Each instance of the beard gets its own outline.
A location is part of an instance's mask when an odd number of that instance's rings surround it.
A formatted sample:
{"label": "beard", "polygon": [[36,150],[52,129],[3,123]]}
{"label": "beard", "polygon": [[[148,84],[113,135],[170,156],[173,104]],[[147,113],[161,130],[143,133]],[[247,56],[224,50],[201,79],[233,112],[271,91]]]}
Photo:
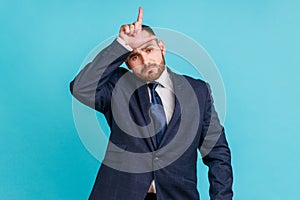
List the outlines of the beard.
{"label": "beard", "polygon": [[145,81],[153,81],[159,78],[164,70],[165,68],[164,62],[163,62],[159,64],[155,63],[153,63],[146,65],[141,66],[140,72],[139,73],[135,73],[136,75],[136,76]]}

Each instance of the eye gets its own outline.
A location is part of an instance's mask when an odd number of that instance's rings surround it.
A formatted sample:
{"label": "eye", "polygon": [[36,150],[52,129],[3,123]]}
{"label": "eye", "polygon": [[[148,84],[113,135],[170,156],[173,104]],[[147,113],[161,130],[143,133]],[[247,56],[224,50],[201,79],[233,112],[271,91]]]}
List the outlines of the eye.
{"label": "eye", "polygon": [[153,48],[148,48],[144,51],[147,53],[151,53],[153,50]]}
{"label": "eye", "polygon": [[139,58],[138,57],[137,55],[133,55],[130,59],[131,61],[135,61]]}

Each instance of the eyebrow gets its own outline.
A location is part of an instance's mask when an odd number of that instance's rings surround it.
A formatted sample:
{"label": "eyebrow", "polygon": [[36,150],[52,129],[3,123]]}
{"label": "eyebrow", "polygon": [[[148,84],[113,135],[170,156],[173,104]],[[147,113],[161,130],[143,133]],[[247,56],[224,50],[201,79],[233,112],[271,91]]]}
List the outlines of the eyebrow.
{"label": "eyebrow", "polygon": [[[155,47],[155,45],[151,43],[149,45],[148,43],[145,47],[141,48],[142,51],[152,46]],[[128,58],[130,59],[131,58],[134,56],[138,55],[140,53],[136,52],[133,52],[135,53],[130,54]]]}
{"label": "eyebrow", "polygon": [[[146,47],[141,48],[141,52],[142,51],[152,46],[155,47],[159,48],[159,47],[152,43],[150,43],[145,46]],[[136,52],[133,52],[135,53],[131,53],[128,57],[128,59],[132,58],[132,57],[137,55],[140,53]]]}

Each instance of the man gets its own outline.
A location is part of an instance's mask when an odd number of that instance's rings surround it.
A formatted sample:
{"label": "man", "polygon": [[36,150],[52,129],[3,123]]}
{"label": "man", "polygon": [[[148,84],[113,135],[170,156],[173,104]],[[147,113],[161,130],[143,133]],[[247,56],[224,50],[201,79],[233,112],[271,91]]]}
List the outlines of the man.
{"label": "man", "polygon": [[[73,96],[83,103],[103,113],[111,130],[110,138],[105,157],[102,163],[89,199],[94,200],[140,200],[147,199],[170,200],[195,200],[199,199],[196,174],[197,148],[201,151],[203,161],[209,168],[210,195],[211,199],[228,200],[233,198],[231,158],[223,127],[219,123],[218,117],[214,109],[213,102],[208,85],[204,82],[190,77],[176,74],[166,67],[164,57],[166,50],[163,41],[159,41],[150,27],[142,25],[143,9],[140,7],[137,22],[121,26],[118,38],[96,56],[92,62],[85,66],[72,82],[70,86]],[[132,72],[119,66],[124,62]]]}

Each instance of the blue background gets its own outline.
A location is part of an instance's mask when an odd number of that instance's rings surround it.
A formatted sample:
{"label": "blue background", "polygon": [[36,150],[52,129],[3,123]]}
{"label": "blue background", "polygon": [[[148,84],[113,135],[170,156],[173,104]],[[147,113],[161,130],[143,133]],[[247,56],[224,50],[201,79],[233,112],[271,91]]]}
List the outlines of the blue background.
{"label": "blue background", "polygon": [[[298,88],[300,67],[300,1],[259,0],[247,1],[228,0],[162,1],[92,1],[57,1],[2,1],[0,3],[0,86],[1,90],[0,107],[1,132],[0,145],[0,199],[19,199],[87,199],[100,163],[86,150],[78,136],[73,120],[72,109],[72,98],[68,89],[69,82],[73,79],[86,55],[96,46],[109,37],[118,33],[120,25],[133,22],[136,18],[138,5],[144,6],[144,23],[157,27],[174,29],[191,37],[204,47],[217,65],[225,86],[227,98],[227,109],[225,126],[233,157],[235,199],[249,200],[256,199],[294,199],[299,196],[300,164],[299,156],[300,148],[298,144],[300,139],[298,127],[300,121],[299,112],[300,89]],[[203,200],[208,199],[208,183],[206,179],[206,168],[199,163],[199,189]]]}

